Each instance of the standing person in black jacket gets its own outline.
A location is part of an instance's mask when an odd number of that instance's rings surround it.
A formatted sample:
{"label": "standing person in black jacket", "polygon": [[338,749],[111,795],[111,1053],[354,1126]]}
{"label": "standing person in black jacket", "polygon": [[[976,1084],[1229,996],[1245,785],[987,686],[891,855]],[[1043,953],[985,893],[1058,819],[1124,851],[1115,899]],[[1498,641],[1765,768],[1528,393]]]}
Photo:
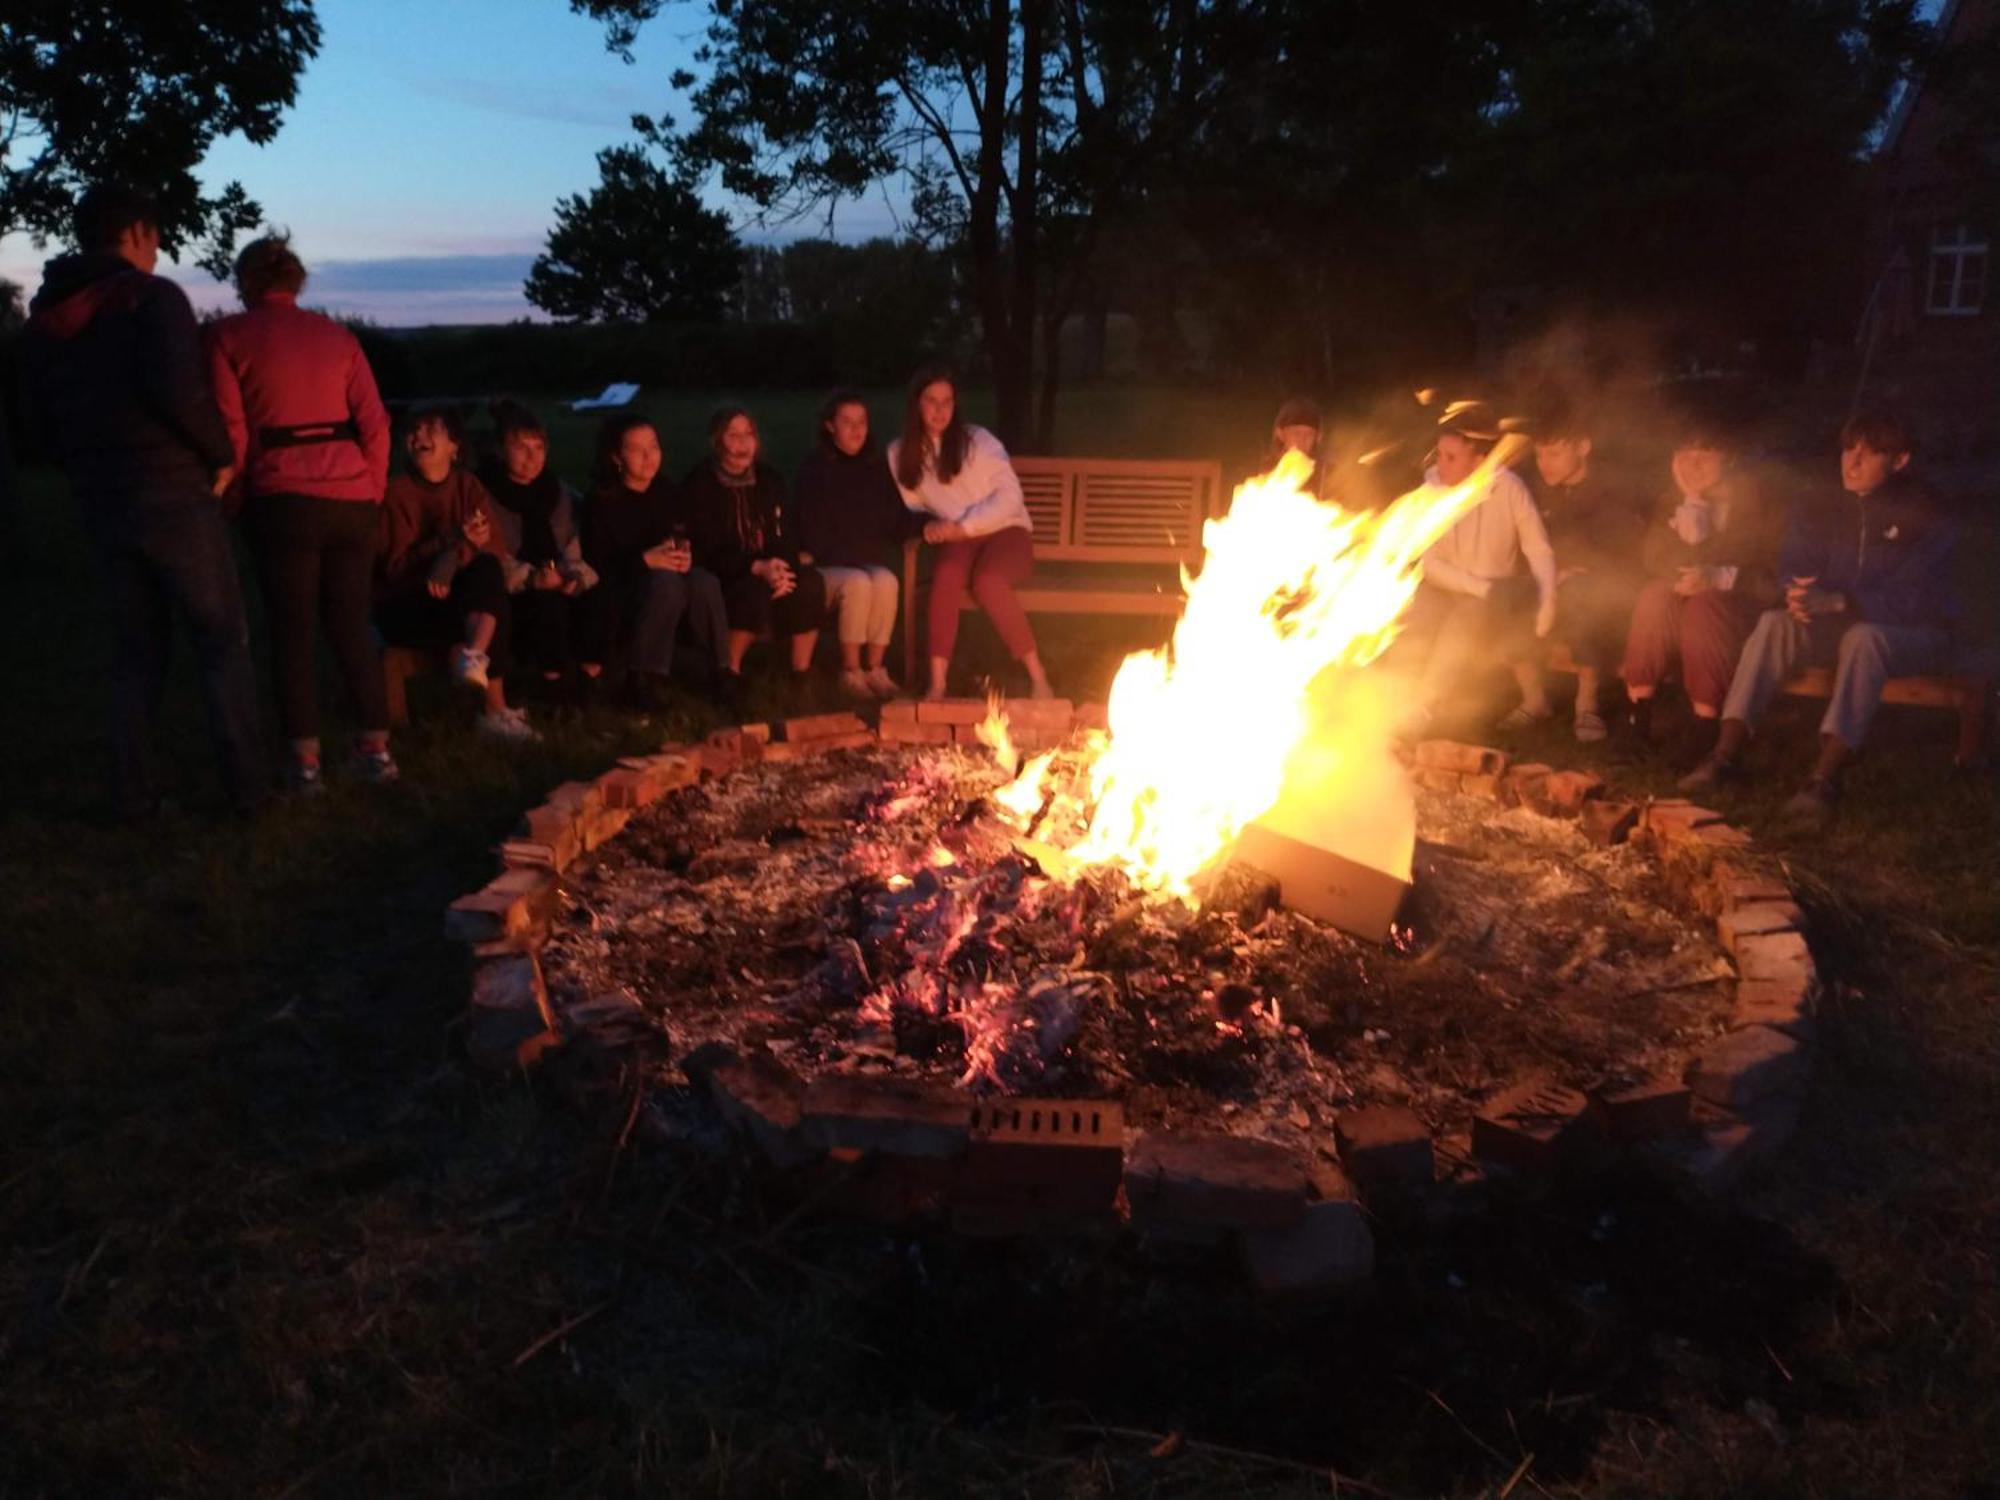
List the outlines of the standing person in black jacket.
{"label": "standing person in black jacket", "polygon": [[235,477],[233,445],[206,381],[198,328],[186,297],[175,284],[152,274],[159,252],[158,208],[151,197],[122,186],[101,185],[86,192],[76,206],[75,233],[81,252],[50,261],[32,308],[26,350],[28,385],[38,418],[68,474],[103,575],[114,632],[112,728],[115,796],[121,815],[144,817],[158,805],[147,742],[168,666],[174,612],[187,617],[197,654],[209,725],[227,794],[240,812],[254,808],[267,793],[256,694],[242,591],[220,499]]}
{"label": "standing person in black jacket", "polygon": [[857,698],[892,698],[901,690],[886,668],[886,655],[897,617],[900,578],[892,565],[904,541],[916,532],[878,445],[871,440],[867,407],[858,393],[842,389],[829,396],[821,408],[816,443],[799,468],[794,487],[793,512],[800,559],[820,570],[829,607],[836,613],[843,690]]}
{"label": "standing person in black jacket", "polygon": [[809,670],[826,604],[825,585],[817,570],[801,561],[785,521],[785,485],[779,472],[759,460],[760,438],[753,418],[742,408],[723,408],[710,417],[708,458],[689,473],[681,490],[697,562],[720,580],[728,610],[728,671],[738,677],[749,646],[760,634],[789,637],[791,673],[801,679]]}

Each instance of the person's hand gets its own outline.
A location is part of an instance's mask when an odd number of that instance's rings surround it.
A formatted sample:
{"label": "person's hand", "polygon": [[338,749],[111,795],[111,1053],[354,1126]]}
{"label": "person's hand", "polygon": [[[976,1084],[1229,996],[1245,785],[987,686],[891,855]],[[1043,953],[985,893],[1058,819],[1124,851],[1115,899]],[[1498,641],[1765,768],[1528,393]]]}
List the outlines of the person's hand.
{"label": "person's hand", "polygon": [[560,571],[553,562],[545,562],[536,569],[532,577],[531,585],[535,590],[550,591],[564,588],[564,580]]}
{"label": "person's hand", "polygon": [[224,466],[215,471],[212,482],[211,492],[214,497],[221,498],[226,494],[235,482],[239,472],[233,464]]}
{"label": "person's hand", "polygon": [[560,586],[562,594],[572,597],[582,591],[582,579],[577,576],[570,576],[563,579]]}
{"label": "person's hand", "polygon": [[1847,597],[1838,591],[1826,590],[1815,587],[1807,587],[1802,593],[1800,606],[1807,619],[1844,612],[1847,608]]}
{"label": "person's hand", "polygon": [[1542,600],[1538,607],[1534,624],[1534,634],[1539,639],[1545,639],[1552,633],[1556,620],[1556,599],[1551,596]]}
{"label": "person's hand", "polygon": [[1812,616],[1807,603],[1809,596],[1816,592],[1812,586],[1816,581],[1816,576],[1792,577],[1785,590],[1784,597],[1785,609],[1792,618],[1803,624],[1809,622]]}
{"label": "person's hand", "polygon": [[936,520],[926,523],[923,529],[924,540],[934,546],[966,539],[967,534],[964,527],[958,522],[942,520]]}
{"label": "person's hand", "polygon": [[1691,597],[1710,590],[1711,584],[1707,569],[1701,565],[1688,565],[1682,567],[1673,587],[1676,594],[1682,597]]}
{"label": "person's hand", "polygon": [[448,597],[457,568],[457,558],[451,549],[447,548],[437,554],[428,571],[425,587],[432,598],[441,599]]}
{"label": "person's hand", "polygon": [[796,578],[788,564],[781,558],[767,558],[753,562],[751,569],[752,574],[762,579],[770,589],[773,599],[782,598],[795,590]]}
{"label": "person's hand", "polygon": [[465,541],[476,549],[484,547],[491,536],[491,522],[485,510],[474,510],[461,525],[461,533]]}

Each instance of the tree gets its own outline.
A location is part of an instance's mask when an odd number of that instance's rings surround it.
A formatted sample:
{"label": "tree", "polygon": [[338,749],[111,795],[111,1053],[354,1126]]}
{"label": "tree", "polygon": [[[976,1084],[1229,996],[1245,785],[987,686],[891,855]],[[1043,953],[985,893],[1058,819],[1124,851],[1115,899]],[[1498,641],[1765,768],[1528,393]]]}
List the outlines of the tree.
{"label": "tree", "polygon": [[[1044,363],[1039,424],[1035,422],[1033,354],[1073,301],[1101,230],[1139,183],[1184,144],[1230,93],[1239,53],[1256,48],[1261,0],[966,0],[956,4],[911,5],[899,0],[712,0],[707,40],[696,56],[707,77],[677,77],[676,86],[695,85],[696,124],[677,135],[670,121],[642,122],[692,173],[718,173],[723,186],[776,218],[797,217],[893,177],[908,176],[919,225],[932,239],[961,248],[994,382],[1003,438],[1047,441],[1055,361]],[[625,46],[661,0],[572,0],[572,7],[606,21],[613,46]]]}
{"label": "tree", "polygon": [[855,245],[823,239],[801,239],[782,246],[756,246],[745,253],[742,314],[746,322],[791,322],[814,330],[832,353],[839,380],[869,384],[899,384],[917,363],[958,342],[961,334],[953,269],[948,257],[915,241],[875,238]]}
{"label": "tree", "polygon": [[174,5],[136,6],[114,0],[10,0],[0,18],[0,233],[25,229],[41,243],[50,235],[65,236],[75,194],[94,180],[117,178],[160,195],[162,243],[171,254],[200,243],[202,265],[225,275],[236,235],[260,222],[261,210],[234,181],[209,194],[193,173],[212,141],[236,133],[261,146],[274,138],[305,63],[317,53],[321,33],[311,0],[180,0]]}
{"label": "tree", "polygon": [[524,286],[529,301],[565,321],[705,321],[720,315],[734,297],[739,280],[741,248],[726,216],[705,206],[689,182],[669,175],[638,146],[609,148],[598,155],[601,182],[587,197],[571,196],[557,204],[556,223]]}

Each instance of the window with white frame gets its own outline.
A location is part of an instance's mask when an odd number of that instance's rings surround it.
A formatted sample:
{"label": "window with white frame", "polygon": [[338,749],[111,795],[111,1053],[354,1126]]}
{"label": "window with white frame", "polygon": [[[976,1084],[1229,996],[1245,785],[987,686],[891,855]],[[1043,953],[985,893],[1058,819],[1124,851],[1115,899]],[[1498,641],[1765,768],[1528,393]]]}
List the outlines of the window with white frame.
{"label": "window with white frame", "polygon": [[1926,304],[1927,314],[1942,316],[1969,316],[1979,314],[1983,308],[1988,273],[1989,245],[1985,235],[1962,223],[1935,229],[1932,236]]}

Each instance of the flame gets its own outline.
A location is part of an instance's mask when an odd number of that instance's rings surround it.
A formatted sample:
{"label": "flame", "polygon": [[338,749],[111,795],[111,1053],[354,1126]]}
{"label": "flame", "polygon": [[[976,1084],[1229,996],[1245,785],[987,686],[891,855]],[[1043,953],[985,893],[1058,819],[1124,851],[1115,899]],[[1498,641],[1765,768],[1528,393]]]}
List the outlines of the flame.
{"label": "flame", "polygon": [[976,739],[991,751],[996,761],[1010,777],[1020,769],[1020,755],[1012,739],[1001,696],[995,692],[989,694],[987,715],[975,728]]}
{"label": "flame", "polygon": [[[1407,783],[1389,755],[1392,709],[1380,689],[1322,679],[1331,668],[1365,666],[1389,645],[1418,583],[1423,554],[1486,496],[1488,480],[1523,444],[1509,437],[1459,486],[1413,490],[1379,512],[1349,512],[1306,491],[1311,460],[1288,452],[1272,472],[1239,486],[1229,513],[1206,522],[1202,571],[1186,579],[1186,605],[1168,648],[1129,655],[1116,676],[1108,704],[1111,734],[1088,768],[1092,814],[1082,838],[1066,851],[1075,862],[1116,866],[1145,888],[1189,899],[1194,878],[1228,852],[1243,827],[1271,810],[1290,786],[1315,818],[1346,817],[1372,822],[1371,841],[1391,851],[1377,867],[1407,863],[1412,818]],[[1039,809],[1049,765],[1043,756],[994,799],[1009,809]]]}

